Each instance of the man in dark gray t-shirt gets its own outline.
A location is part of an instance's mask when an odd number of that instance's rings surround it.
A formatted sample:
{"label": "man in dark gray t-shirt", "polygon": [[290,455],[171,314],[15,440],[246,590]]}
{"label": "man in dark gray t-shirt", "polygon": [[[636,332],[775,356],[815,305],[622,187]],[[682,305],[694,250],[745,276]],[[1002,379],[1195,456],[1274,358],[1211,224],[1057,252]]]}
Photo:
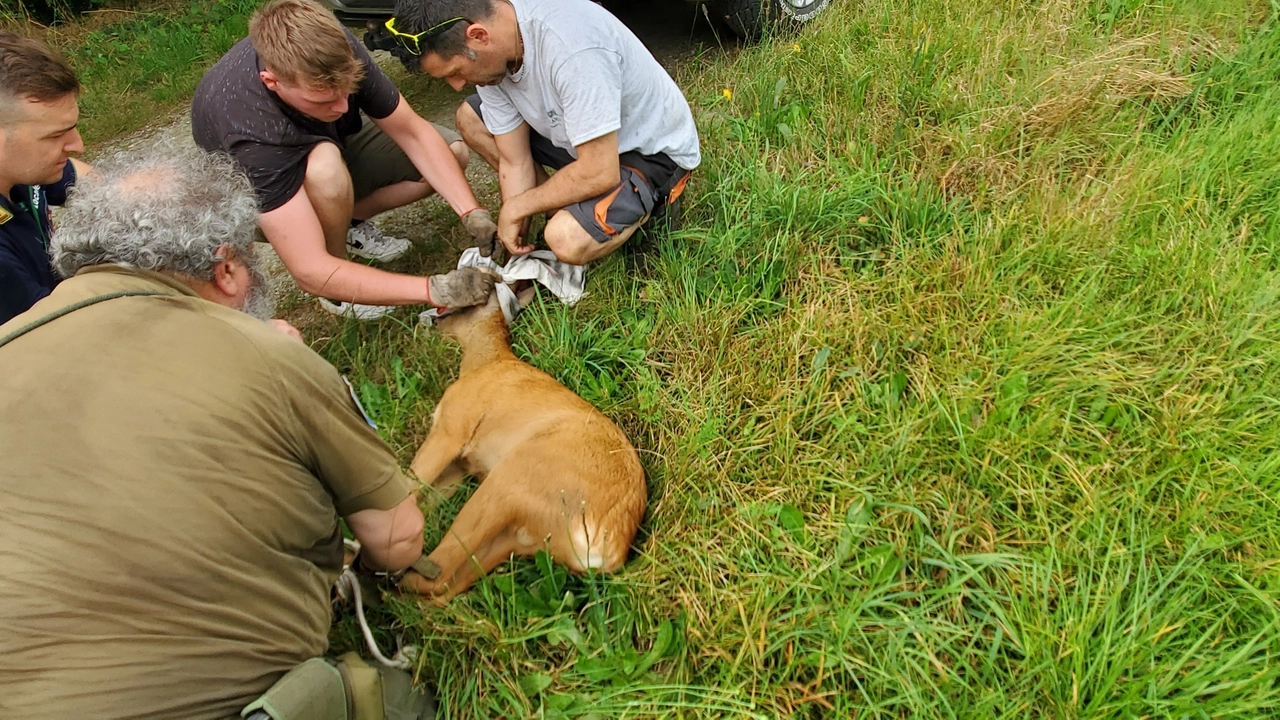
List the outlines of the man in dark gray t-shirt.
{"label": "man in dark gray t-shirt", "polygon": [[204,75],[192,102],[192,130],[196,143],[207,151],[228,153],[251,180],[261,205],[260,229],[302,289],[319,297],[325,310],[362,319],[378,318],[393,306],[430,303],[439,306],[468,305],[485,299],[473,296],[486,284],[472,272],[429,279],[387,272],[346,260],[347,253],[379,261],[394,260],[410,248],[408,241],[383,236],[369,221],[373,216],[438,192],[459,216],[476,241],[488,241],[496,230],[487,210],[479,206],[463,173],[469,153],[455,132],[431,124],[418,116],[360,43],[328,12],[312,0],[272,0],[252,16],[249,37],[237,44]]}
{"label": "man in dark gray t-shirt", "polygon": [[[458,110],[458,127],[469,147],[498,169],[503,203],[498,221],[498,238],[514,255],[533,251],[524,238],[531,215],[549,213],[543,238],[561,261],[582,265],[610,254],[660,209],[676,200],[700,158],[699,141],[691,110],[680,89],[634,34],[608,11],[589,0],[398,0],[396,17],[388,28],[408,54],[417,56],[420,69],[460,90],[470,82],[478,89]],[[543,167],[557,171],[549,179]]]}

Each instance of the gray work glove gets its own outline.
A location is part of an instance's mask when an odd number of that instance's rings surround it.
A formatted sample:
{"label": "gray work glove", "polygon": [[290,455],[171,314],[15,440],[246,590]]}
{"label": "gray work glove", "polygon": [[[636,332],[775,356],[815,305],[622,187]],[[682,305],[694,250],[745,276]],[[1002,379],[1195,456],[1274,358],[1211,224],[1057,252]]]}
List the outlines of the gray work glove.
{"label": "gray work glove", "polygon": [[474,267],[459,268],[444,275],[432,275],[428,280],[428,301],[436,307],[451,308],[472,306],[486,302],[497,278],[490,270]]}
{"label": "gray work glove", "polygon": [[475,245],[483,257],[491,257],[498,245],[497,234],[497,227],[493,220],[489,211],[484,208],[476,208],[469,212],[461,218],[462,223],[470,235]]}

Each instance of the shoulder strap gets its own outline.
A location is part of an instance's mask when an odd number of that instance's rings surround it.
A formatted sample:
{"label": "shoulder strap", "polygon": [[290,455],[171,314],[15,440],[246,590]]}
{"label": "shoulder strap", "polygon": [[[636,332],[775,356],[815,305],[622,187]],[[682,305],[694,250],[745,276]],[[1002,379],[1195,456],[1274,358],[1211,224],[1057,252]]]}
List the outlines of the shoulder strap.
{"label": "shoulder strap", "polygon": [[152,296],[165,294],[157,291],[139,290],[127,290],[91,297],[62,308],[46,316],[36,320],[0,338],[0,347],[3,347],[14,340],[50,322],[77,310],[106,301],[122,297],[141,296]]}

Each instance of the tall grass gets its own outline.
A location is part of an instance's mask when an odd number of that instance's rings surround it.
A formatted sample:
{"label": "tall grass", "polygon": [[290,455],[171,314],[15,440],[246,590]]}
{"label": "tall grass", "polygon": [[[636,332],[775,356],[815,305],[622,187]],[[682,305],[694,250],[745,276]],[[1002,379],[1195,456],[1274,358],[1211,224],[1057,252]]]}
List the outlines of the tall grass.
{"label": "tall grass", "polygon": [[[683,230],[647,233],[590,272],[590,296],[572,310],[542,299],[515,322],[517,352],[611,415],[639,446],[650,484],[649,510],[629,565],[614,577],[571,577],[544,561],[512,562],[443,609],[390,598],[378,625],[421,645],[420,676],[440,688],[443,717],[1274,717],[1280,696],[1280,414],[1280,19],[1264,0],[915,0],[841,0],[802,32],[728,55],[697,55],[677,71],[699,121],[705,158],[687,197]],[[296,304],[291,312],[317,348],[349,374],[391,445],[406,463],[427,432],[431,410],[456,369],[458,351],[402,314],[374,324],[344,323]],[[227,0],[191,13],[230,13],[200,40],[164,40],[175,21],[146,20],[113,51],[109,35],[78,61],[89,88],[85,116],[127,116],[193,86],[200,73],[155,74],[138,55],[174,52],[206,64],[242,33],[240,0]],[[454,218],[439,204],[383,225],[422,242],[397,268],[422,273],[450,266],[464,238]],[[429,510],[427,543],[438,543],[466,493]],[[109,67],[139,66],[120,88],[92,74],[98,52]],[[349,622],[335,629],[335,646],[359,646]],[[439,88],[411,81],[405,91],[417,103]]]}
{"label": "tall grass", "polygon": [[[844,2],[803,32],[725,57],[697,58],[678,73],[698,117],[705,153],[679,233],[654,233],[591,271],[590,297],[573,310],[542,301],[515,323],[517,349],[618,420],[641,449],[650,482],[650,509],[628,568],[611,578],[572,578],[537,562],[515,562],[441,610],[396,600],[391,616],[425,646],[420,672],[440,687],[447,717],[1273,717],[1280,697],[1280,484],[1280,287],[1275,256],[1280,249],[1280,32],[1272,6],[1251,0],[971,2]],[[408,459],[456,362],[456,351],[428,332],[395,325],[347,326],[319,321],[322,351],[361,377],[389,440]],[[429,542],[438,540],[461,498],[432,511]],[[446,264],[420,255],[408,268]]]}
{"label": "tall grass", "polygon": [[81,131],[87,143],[93,144],[135,131],[168,116],[176,117],[187,105],[203,73],[236,42],[247,34],[247,18],[260,3],[255,0],[213,0],[209,2],[184,3],[171,0],[132,3],[128,8],[104,9],[75,21],[44,27],[26,21],[18,7],[0,9],[0,28],[34,35],[66,53],[86,90],[81,99]]}

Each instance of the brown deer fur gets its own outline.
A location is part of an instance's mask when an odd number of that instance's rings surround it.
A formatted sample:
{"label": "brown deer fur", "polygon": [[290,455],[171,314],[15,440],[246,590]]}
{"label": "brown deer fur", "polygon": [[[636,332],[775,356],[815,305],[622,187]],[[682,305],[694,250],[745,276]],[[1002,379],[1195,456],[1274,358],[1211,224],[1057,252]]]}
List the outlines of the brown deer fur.
{"label": "brown deer fur", "polygon": [[494,296],[487,304],[447,316],[436,323],[440,329],[462,345],[460,377],[447,388],[434,414],[432,429],[410,466],[421,480],[448,496],[467,473],[482,479],[479,487],[460,512],[443,540],[428,557],[442,569],[434,581],[410,571],[400,585],[444,603],[513,555],[531,556],[544,547],[554,560],[579,573],[591,567],[608,573],[622,567],[646,506],[646,484],[637,452],[619,428],[591,405],[545,373],[516,358],[511,349],[509,331]]}

